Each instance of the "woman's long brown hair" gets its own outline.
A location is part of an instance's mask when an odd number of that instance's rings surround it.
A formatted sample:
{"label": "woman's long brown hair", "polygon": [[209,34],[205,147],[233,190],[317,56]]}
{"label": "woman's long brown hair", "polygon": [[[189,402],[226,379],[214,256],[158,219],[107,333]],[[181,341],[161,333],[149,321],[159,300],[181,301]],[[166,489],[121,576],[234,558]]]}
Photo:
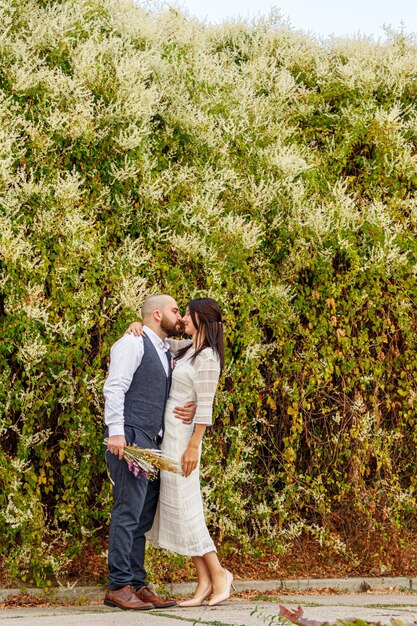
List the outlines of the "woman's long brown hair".
{"label": "woman's long brown hair", "polygon": [[[198,333],[203,339],[201,344],[196,350],[192,358],[192,363],[204,348],[211,347],[219,359],[221,371],[223,369],[224,361],[224,344],[222,316],[217,301],[211,298],[196,298],[189,302],[188,307],[192,321]],[[182,358],[189,349],[189,346],[178,351],[177,355],[177,359]]]}

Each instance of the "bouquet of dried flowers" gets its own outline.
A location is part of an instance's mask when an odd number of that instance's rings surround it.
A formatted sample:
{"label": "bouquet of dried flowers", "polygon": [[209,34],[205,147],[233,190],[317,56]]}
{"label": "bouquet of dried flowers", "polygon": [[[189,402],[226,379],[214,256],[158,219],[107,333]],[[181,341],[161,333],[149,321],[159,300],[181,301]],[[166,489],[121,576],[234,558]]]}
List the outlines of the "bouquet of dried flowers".
{"label": "bouquet of dried flowers", "polygon": [[[143,476],[150,480],[155,479],[160,469],[175,473],[182,474],[182,470],[180,464],[172,458],[166,456],[159,449],[143,449],[134,444],[130,445],[126,445],[124,449],[124,458],[128,465],[129,470],[137,477]],[[108,440],[106,437],[103,444],[108,445]]]}

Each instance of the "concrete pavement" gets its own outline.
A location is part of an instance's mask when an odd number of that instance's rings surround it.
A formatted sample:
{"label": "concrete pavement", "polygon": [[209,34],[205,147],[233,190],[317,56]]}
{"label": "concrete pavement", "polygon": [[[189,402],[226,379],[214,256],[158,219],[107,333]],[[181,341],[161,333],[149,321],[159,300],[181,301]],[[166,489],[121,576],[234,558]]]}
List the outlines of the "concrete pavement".
{"label": "concrete pavement", "polygon": [[417,623],[417,594],[409,593],[368,593],[312,595],[305,594],[293,595],[277,595],[275,601],[249,601],[232,599],[216,607],[205,606],[189,609],[176,607],[162,611],[127,612],[98,605],[59,607],[18,608],[4,609],[0,611],[0,626],[79,626],[139,626],[179,626],[181,622],[191,624],[206,624],[212,626],[263,626],[278,622],[279,603],[294,609],[300,604],[303,608],[305,618],[333,623],[339,619],[357,618],[389,625],[392,619],[401,620],[404,624]]}

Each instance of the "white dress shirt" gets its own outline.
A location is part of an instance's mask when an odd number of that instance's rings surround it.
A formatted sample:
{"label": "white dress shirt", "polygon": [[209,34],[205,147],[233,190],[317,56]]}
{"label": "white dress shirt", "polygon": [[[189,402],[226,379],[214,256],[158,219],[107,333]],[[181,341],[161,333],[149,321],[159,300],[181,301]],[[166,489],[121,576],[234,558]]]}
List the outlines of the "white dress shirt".
{"label": "white dress shirt", "polygon": [[[105,401],[105,406],[104,410],[105,422],[109,429],[109,436],[124,435],[124,405],[125,395],[131,384],[135,372],[142,360],[144,352],[143,337],[137,337],[132,334],[126,334],[113,345],[110,352],[110,362],[108,376],[105,382],[103,390]],[[169,349],[169,344],[144,324],[143,329],[156,349],[167,376],[169,375],[168,360],[166,354]]]}

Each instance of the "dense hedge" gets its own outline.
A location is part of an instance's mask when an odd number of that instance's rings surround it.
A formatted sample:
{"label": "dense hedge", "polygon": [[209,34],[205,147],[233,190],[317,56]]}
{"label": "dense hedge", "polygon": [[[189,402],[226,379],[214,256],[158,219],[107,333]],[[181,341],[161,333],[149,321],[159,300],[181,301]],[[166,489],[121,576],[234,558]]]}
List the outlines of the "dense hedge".
{"label": "dense hedge", "polygon": [[182,307],[195,295],[209,295],[221,301],[227,329],[227,365],[216,407],[216,424],[206,444],[203,475],[208,517],[220,544],[281,548],[305,531],[343,551],[355,534],[413,528],[416,510],[416,341],[417,117],[416,42],[402,34],[388,33],[385,44],[366,39],[318,41],[290,30],[274,18],[209,28],[172,11],[151,14],[124,0],[4,0],[0,7],[0,192],[1,314],[0,457],[0,533],[11,572],[37,581],[54,572],[107,526],[111,495],[101,452],[103,412],[102,389],[110,346],[134,318],[145,295],[164,290],[175,296]]}

